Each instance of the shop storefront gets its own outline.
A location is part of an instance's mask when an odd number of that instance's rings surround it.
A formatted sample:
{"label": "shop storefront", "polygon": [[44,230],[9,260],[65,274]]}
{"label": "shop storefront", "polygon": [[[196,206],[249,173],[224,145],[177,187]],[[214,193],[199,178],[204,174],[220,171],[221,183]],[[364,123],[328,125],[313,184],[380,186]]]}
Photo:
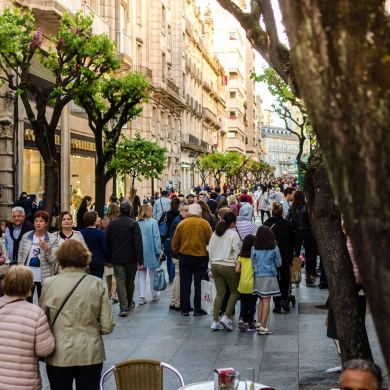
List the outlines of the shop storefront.
{"label": "shop storefront", "polygon": [[[96,155],[94,138],[71,133],[70,138],[70,150],[69,157],[62,160],[64,164],[69,164],[70,170],[70,176],[67,182],[60,182],[60,189],[64,186],[70,186],[71,199],[60,199],[61,206],[62,210],[70,209],[73,212],[77,203],[85,196],[88,195],[95,199],[95,159]],[[24,136],[24,148],[23,155],[24,177],[23,190],[29,193],[36,193],[39,201],[45,189],[44,180],[44,176],[45,170],[43,161],[37,148],[35,142],[34,132],[29,128],[29,124],[26,122]],[[55,142],[57,147],[58,161],[61,161],[60,151],[61,149],[61,133],[58,129]]]}

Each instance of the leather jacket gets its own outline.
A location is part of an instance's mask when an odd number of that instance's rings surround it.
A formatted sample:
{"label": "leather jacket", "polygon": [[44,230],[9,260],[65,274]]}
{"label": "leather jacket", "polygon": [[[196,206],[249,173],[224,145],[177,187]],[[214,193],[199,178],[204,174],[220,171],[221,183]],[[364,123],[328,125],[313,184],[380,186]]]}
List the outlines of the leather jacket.
{"label": "leather jacket", "polygon": [[309,217],[306,204],[299,209],[294,209],[290,208],[286,219],[292,222],[295,231],[307,231],[311,230],[311,226]]}

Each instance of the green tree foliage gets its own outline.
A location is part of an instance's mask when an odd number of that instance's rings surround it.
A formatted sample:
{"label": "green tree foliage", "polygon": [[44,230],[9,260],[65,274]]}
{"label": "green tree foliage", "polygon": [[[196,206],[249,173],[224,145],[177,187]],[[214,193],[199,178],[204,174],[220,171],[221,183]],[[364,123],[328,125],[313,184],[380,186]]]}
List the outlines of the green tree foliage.
{"label": "green tree foliage", "polygon": [[95,209],[102,214],[105,202],[105,188],[107,183],[113,176],[115,171],[113,167],[106,169],[108,163],[112,158],[114,154],[115,148],[119,140],[123,126],[129,121],[140,115],[142,111],[142,103],[147,102],[148,98],[147,90],[149,85],[146,79],[140,74],[134,73],[130,73],[123,75],[116,75],[112,73],[108,77],[102,78],[87,88],[77,93],[74,99],[75,103],[85,109],[88,117],[89,126],[95,135],[96,151],[97,156],[95,168],[95,192],[96,196]]}
{"label": "green tree foliage", "polygon": [[222,176],[225,171],[228,176],[232,176],[236,171],[241,164],[242,160],[241,156],[238,152],[234,152],[222,153],[218,152],[212,154],[204,155],[201,160],[204,168],[210,171],[212,175],[216,181],[219,186]]}
{"label": "green tree foliage", "polygon": [[[35,142],[45,164],[45,196],[44,209],[50,213],[53,208],[55,199],[58,195],[59,185],[59,162],[57,157],[55,141],[55,132],[59,122],[63,108],[74,98],[75,94],[90,87],[93,83],[110,72],[120,67],[120,61],[115,59],[115,47],[106,35],[92,35],[92,19],[79,12],[72,19],[68,13],[63,15],[58,32],[49,39],[45,39],[41,28],[36,29],[32,10],[13,7],[4,10],[0,17],[0,77],[1,83],[6,85],[21,97],[27,116],[35,135]],[[46,83],[39,82],[32,72],[33,64],[39,62],[45,70]]]}
{"label": "green tree foliage", "polygon": [[134,196],[134,190],[135,180],[142,181],[142,178],[147,179],[159,179],[159,176],[163,171],[166,166],[167,158],[167,149],[159,146],[154,142],[142,138],[140,134],[136,133],[135,137],[131,139],[123,136],[121,141],[117,143],[116,156],[108,164],[109,169],[112,168],[122,175],[126,174],[131,177],[131,192]]}
{"label": "green tree foliage", "polygon": [[196,173],[198,173],[198,174],[201,179],[203,185],[205,184],[207,179],[211,174],[212,173],[206,159],[204,159],[205,155],[202,157],[197,159],[194,164],[193,168]]}
{"label": "green tree foliage", "polygon": [[269,164],[263,161],[254,161],[250,163],[250,170],[253,175],[254,176],[256,181],[258,181],[264,176],[268,176],[269,174],[269,168],[271,168]]}

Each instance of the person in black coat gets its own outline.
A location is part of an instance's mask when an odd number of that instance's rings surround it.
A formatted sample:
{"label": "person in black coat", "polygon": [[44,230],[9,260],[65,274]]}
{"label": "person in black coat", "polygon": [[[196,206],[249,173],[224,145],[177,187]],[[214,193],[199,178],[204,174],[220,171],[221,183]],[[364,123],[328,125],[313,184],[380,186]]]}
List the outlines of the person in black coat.
{"label": "person in black coat", "polygon": [[119,315],[123,317],[127,316],[127,312],[134,308],[135,304],[133,300],[134,288],[134,282],[137,271],[143,268],[144,261],[143,254],[143,244],[141,231],[137,221],[131,218],[132,206],[128,199],[124,199],[120,205],[120,215],[109,223],[106,234],[107,236],[107,241],[111,256],[111,262],[113,265],[115,278],[117,282],[117,290],[120,306],[120,311]]}
{"label": "person in black coat", "polygon": [[33,209],[33,203],[36,198],[36,194],[27,194],[26,192],[22,192],[19,199],[15,201],[13,207],[21,207],[23,208],[25,212],[25,219],[31,223],[33,223],[33,216],[35,211]]}
{"label": "person in black coat", "polygon": [[290,311],[288,299],[288,292],[290,280],[290,267],[292,264],[294,251],[296,242],[294,228],[292,223],[283,217],[283,207],[279,202],[274,202],[272,208],[272,217],[265,221],[264,225],[270,228],[274,232],[277,243],[282,259],[282,264],[279,270],[279,276],[278,280],[281,293],[281,297],[274,297],[275,308],[273,310],[274,313],[279,314],[281,313],[281,307],[286,313]]}
{"label": "person in black coat", "polygon": [[304,246],[306,261],[306,285],[312,285],[314,282],[311,276],[316,276],[316,257],[312,258],[312,253],[313,235],[305,198],[303,191],[295,191],[294,199],[286,219],[292,222],[296,235],[296,243],[295,252],[298,257],[300,254],[301,246]]}
{"label": "person in black coat", "polygon": [[83,217],[86,212],[90,210],[87,208],[91,205],[92,199],[90,196],[85,196],[83,199],[81,204],[77,212],[77,225],[76,230],[80,231],[86,227],[84,221]]}

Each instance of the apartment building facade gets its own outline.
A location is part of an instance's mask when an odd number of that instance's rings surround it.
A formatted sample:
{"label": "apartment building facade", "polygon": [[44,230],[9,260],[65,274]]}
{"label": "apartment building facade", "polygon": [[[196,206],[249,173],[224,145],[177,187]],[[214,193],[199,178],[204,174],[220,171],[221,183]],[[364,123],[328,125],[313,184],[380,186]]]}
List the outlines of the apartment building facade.
{"label": "apartment building facade", "polygon": [[[123,134],[131,136],[138,132],[144,137],[166,147],[168,151],[167,167],[158,180],[144,180],[138,186],[138,195],[142,195],[174,185],[186,192],[200,181],[193,169],[195,158],[207,152],[236,150],[245,155],[248,141],[248,153],[254,157],[257,145],[252,133],[249,138],[246,123],[256,123],[255,117],[258,111],[251,109],[252,117],[247,112],[250,105],[256,106],[255,99],[248,99],[248,95],[253,96],[253,90],[246,91],[253,83],[248,81],[248,68],[245,63],[248,52],[245,36],[236,21],[224,11],[218,10],[199,0],[115,0],[111,1],[91,0],[15,0],[15,6],[32,7],[37,27],[42,27],[45,38],[54,35],[58,29],[61,16],[65,11],[73,14],[79,10],[93,17],[93,33],[106,33],[117,45],[117,57],[124,59],[119,72],[141,72],[150,82],[150,100],[144,106],[140,117],[128,123],[123,129]],[[0,143],[5,155],[0,164],[0,170],[4,183],[0,183],[4,195],[0,200],[0,210],[8,210],[14,199],[21,191],[41,195],[44,190],[44,165],[36,146],[34,136],[21,103],[17,100],[18,116],[14,117],[14,106],[12,100],[0,99]],[[95,197],[94,178],[95,148],[93,135],[88,126],[85,112],[71,102],[63,112],[58,128],[56,140],[61,172],[60,199],[63,209],[70,207],[72,192]],[[130,181],[125,177],[108,184],[106,190],[107,198],[115,186],[117,194],[128,195]],[[37,62],[34,66],[36,76],[49,83],[51,75]],[[0,10],[12,5],[10,0],[0,0]],[[228,51],[224,50],[220,42],[226,38],[228,42]],[[220,21],[224,23],[235,28],[221,28]],[[8,90],[4,86],[0,92],[4,94]],[[251,126],[253,134],[259,130]],[[233,52],[238,55],[233,61]]]}

